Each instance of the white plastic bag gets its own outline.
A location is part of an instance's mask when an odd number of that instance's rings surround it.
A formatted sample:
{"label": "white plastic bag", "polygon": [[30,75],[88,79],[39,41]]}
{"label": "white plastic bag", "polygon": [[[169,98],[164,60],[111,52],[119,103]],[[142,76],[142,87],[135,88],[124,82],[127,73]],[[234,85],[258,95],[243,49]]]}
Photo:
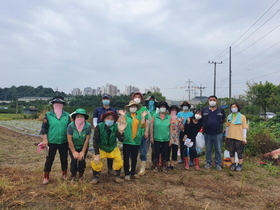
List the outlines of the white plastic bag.
{"label": "white plastic bag", "polygon": [[199,149],[203,149],[205,146],[205,142],[204,135],[200,132],[199,131],[196,137],[196,147],[201,148]]}

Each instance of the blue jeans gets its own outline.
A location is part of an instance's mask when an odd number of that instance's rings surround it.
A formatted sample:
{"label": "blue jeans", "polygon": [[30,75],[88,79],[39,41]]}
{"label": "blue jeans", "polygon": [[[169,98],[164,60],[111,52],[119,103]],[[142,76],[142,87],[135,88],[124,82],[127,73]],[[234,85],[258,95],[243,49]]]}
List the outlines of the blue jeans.
{"label": "blue jeans", "polygon": [[208,134],[203,135],[205,136],[206,154],[206,160],[207,164],[212,165],[212,150],[214,144],[215,154],[215,164],[221,166],[222,162],[222,144],[223,134],[218,134],[214,135]]}
{"label": "blue jeans", "polygon": [[149,137],[148,139],[143,138],[145,137],[143,136],[141,140],[140,149],[139,148],[140,152],[140,160],[143,161],[147,161],[147,155],[150,143]]}

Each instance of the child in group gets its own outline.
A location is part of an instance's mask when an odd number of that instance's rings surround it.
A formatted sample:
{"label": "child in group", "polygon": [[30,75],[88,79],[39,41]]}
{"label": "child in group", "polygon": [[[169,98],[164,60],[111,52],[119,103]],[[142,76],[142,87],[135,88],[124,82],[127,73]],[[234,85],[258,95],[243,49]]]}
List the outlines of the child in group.
{"label": "child in group", "polygon": [[87,154],[90,136],[91,134],[91,124],[85,121],[89,119],[89,116],[85,110],[80,108],[75,111],[70,117],[74,120],[68,125],[67,132],[67,136],[69,147],[69,153],[71,158],[70,169],[72,176],[72,181],[76,181],[76,173],[79,172],[79,178],[83,180],[83,175],[85,170],[86,164],[85,158]]}
{"label": "child in group", "polygon": [[[148,112],[144,110],[141,114],[137,111],[141,109],[142,106],[134,100],[131,100],[128,105],[125,106],[126,111],[122,117],[126,120],[127,125],[124,131],[123,152],[124,164],[125,180],[129,181],[131,177],[136,178],[140,178],[140,176],[136,174],[136,169],[137,159],[141,142],[142,137],[142,133],[141,128],[145,128],[146,124],[145,119]],[[131,171],[130,169],[130,165],[129,161],[131,157]]]}
{"label": "child in group", "polygon": [[101,123],[98,124],[95,129],[93,139],[93,144],[95,152],[94,159],[91,164],[93,171],[93,177],[92,184],[97,184],[99,181],[100,175],[103,165],[101,159],[108,158],[113,159],[113,169],[115,172],[114,181],[118,183],[122,182],[122,179],[120,179],[121,168],[123,167],[123,161],[121,155],[120,149],[117,145],[117,137],[120,142],[124,142],[124,131],[126,127],[126,124],[124,120],[121,120],[117,125],[118,118],[117,114],[113,111],[109,111],[101,115]]}
{"label": "child in group", "polygon": [[[168,148],[168,158],[167,167],[171,169],[172,171],[174,168],[174,164],[177,159],[178,148],[180,143],[179,140],[180,126],[181,128],[182,119],[181,119],[176,116],[179,111],[179,107],[175,105],[172,105],[169,109],[170,114],[171,118],[171,142]],[[172,158],[170,161],[170,156],[172,150]]]}
{"label": "child in group", "polygon": [[[188,147],[189,149],[190,157],[193,157],[195,168],[195,170],[200,170],[199,165],[199,154],[197,153],[196,146],[196,137],[198,133],[201,129],[203,125],[202,122],[202,112],[198,110],[197,110],[193,116],[187,119],[185,124],[184,125],[184,131],[185,137],[184,135],[183,141],[186,141],[184,147]],[[189,170],[188,158],[186,155],[184,158],[185,165],[185,169],[188,170]]]}

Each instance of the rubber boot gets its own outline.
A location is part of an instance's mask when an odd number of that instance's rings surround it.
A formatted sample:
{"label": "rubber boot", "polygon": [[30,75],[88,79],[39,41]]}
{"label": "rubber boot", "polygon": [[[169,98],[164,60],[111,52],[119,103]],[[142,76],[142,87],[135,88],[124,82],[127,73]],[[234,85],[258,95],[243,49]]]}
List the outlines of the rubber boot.
{"label": "rubber boot", "polygon": [[146,165],[146,161],[141,161],[140,166],[140,173],[139,171],[138,175],[141,176],[145,175],[146,171],[145,170]]}
{"label": "rubber boot", "polygon": [[117,183],[119,183],[124,182],[122,181],[124,180],[120,179],[121,169],[120,170],[116,170],[115,173],[114,181]]}
{"label": "rubber boot", "polygon": [[194,158],[195,170],[200,170],[199,163],[199,158]]}
{"label": "rubber boot", "polygon": [[45,185],[49,183],[49,172],[44,172],[44,178],[42,184],[43,184]]}
{"label": "rubber boot", "polygon": [[187,170],[189,170],[188,157],[184,157],[183,159],[184,161],[186,171]]}
{"label": "rubber boot", "polygon": [[167,173],[167,166],[166,165],[167,161],[163,160],[162,163],[162,172]]}
{"label": "rubber boot", "polygon": [[100,176],[100,172],[94,171],[93,172],[93,181],[92,179],[91,184],[97,184],[99,181]]}
{"label": "rubber boot", "polygon": [[158,172],[158,160],[156,159],[157,160],[153,160],[153,168],[154,166],[153,172]]}
{"label": "rubber boot", "polygon": [[62,179],[65,180],[67,179],[67,170],[63,170],[62,173]]}
{"label": "rubber boot", "polygon": [[115,173],[112,167],[113,165],[113,159],[111,159],[107,158],[107,164],[108,170],[108,174],[113,175],[115,175]]}

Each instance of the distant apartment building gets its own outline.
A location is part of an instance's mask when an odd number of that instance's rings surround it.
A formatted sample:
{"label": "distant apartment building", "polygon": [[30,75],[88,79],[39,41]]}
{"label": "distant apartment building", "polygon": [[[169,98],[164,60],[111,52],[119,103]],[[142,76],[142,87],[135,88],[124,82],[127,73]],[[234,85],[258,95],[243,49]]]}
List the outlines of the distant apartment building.
{"label": "distant apartment building", "polygon": [[78,88],[74,88],[71,92],[71,94],[75,96],[80,95],[82,94],[80,89]]}
{"label": "distant apartment building", "polygon": [[155,86],[150,86],[150,88],[149,89],[145,89],[145,93],[152,92],[152,93],[156,92],[160,93],[160,88],[159,88]]}
{"label": "distant apartment building", "polygon": [[127,95],[131,95],[131,93],[139,91],[139,88],[138,88],[134,86],[129,85],[128,87],[126,84],[124,94]]}
{"label": "distant apartment building", "polygon": [[84,88],[83,96],[84,95],[93,95],[93,89],[91,87],[88,87]]}

